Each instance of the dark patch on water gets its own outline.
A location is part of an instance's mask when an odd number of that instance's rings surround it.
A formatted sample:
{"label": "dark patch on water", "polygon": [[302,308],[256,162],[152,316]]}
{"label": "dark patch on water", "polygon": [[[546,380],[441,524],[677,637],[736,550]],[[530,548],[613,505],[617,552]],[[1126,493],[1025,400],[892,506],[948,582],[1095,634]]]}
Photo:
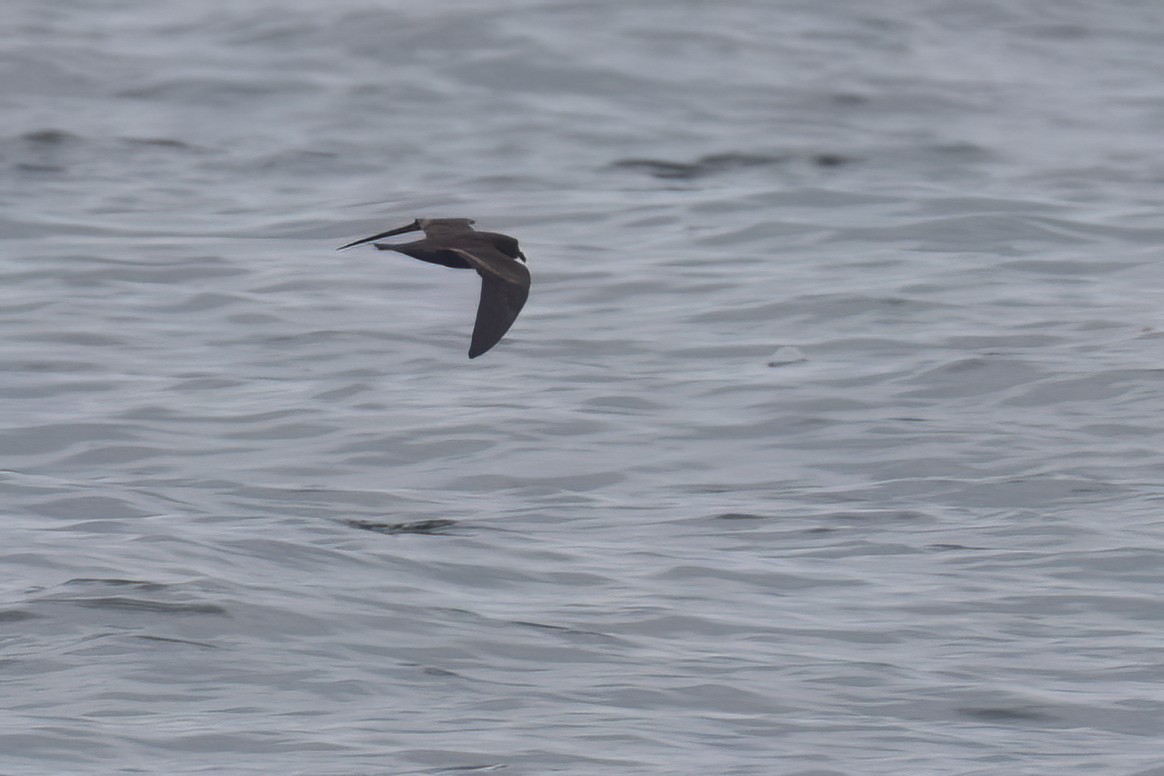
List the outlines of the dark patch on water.
{"label": "dark patch on water", "polygon": [[182,150],[193,150],[194,146],[180,140],[167,138],[137,137],[125,137],[120,139],[126,144],[132,146],[141,146],[167,148]]}
{"label": "dark patch on water", "polygon": [[687,180],[739,170],[778,165],[799,161],[805,161],[818,167],[835,167],[857,161],[854,157],[832,152],[824,152],[809,154],[756,154],[736,152],[709,154],[690,162],[642,158],[633,158],[616,161],[611,166],[615,168],[638,170],[657,178]]}
{"label": "dark patch on water", "polygon": [[870,100],[867,96],[854,93],[838,93],[830,96],[830,102],[837,105],[848,106],[855,106],[868,104]]}
{"label": "dark patch on water", "polygon": [[63,130],[55,129],[43,129],[25,133],[21,135],[21,139],[31,144],[46,145],[60,145],[71,142],[79,141],[81,139],[77,135]]}
{"label": "dark patch on water", "polygon": [[703,156],[692,162],[681,162],[653,159],[628,159],[615,162],[614,167],[638,170],[658,178],[675,179],[690,179],[732,170],[779,164],[788,161],[790,157],[783,155],[766,155],[742,153],[722,153]]}
{"label": "dark patch on water", "polygon": [[810,157],[811,161],[818,166],[825,167],[833,167],[840,166],[857,161],[854,157],[850,157],[836,153],[820,153]]}
{"label": "dark patch on water", "polygon": [[963,708],[959,710],[965,715],[986,721],[1003,723],[1014,722],[1049,722],[1055,719],[1052,715],[1027,708]]}
{"label": "dark patch on water", "polygon": [[363,530],[392,535],[407,534],[438,535],[447,534],[447,529],[457,524],[457,520],[445,519],[436,519],[399,523],[388,523],[353,519],[344,521],[349,526]]}

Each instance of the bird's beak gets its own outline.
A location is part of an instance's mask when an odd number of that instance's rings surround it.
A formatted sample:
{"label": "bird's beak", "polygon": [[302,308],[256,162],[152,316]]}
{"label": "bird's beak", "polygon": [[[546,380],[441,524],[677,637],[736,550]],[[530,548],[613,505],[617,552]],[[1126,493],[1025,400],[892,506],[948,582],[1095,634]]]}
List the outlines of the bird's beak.
{"label": "bird's beak", "polygon": [[421,227],[418,220],[408,225],[354,241],[336,249],[341,250],[374,241],[383,238],[414,231],[419,231]]}

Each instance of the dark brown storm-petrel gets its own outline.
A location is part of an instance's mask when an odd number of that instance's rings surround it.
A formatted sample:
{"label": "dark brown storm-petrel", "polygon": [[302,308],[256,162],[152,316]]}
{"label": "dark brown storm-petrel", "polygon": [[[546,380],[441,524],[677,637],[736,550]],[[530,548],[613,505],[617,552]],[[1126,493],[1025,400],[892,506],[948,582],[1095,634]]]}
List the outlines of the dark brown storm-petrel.
{"label": "dark brown storm-petrel", "polygon": [[418,218],[411,224],[349,243],[338,250],[413,231],[423,231],[426,236],[422,240],[400,244],[375,243],[376,249],[396,251],[423,261],[457,269],[475,269],[483,280],[474,329],[468,354],[471,359],[481,355],[497,344],[513,324],[527,299],[531,281],[525,258],[516,239],[499,233],[479,232],[473,229],[474,220],[463,218]]}

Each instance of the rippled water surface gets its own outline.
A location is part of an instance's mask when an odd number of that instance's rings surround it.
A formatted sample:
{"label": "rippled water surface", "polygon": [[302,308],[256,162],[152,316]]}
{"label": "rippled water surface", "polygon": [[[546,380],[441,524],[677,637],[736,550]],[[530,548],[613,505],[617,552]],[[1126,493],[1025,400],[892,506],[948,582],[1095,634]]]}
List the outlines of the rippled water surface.
{"label": "rippled water surface", "polygon": [[[0,493],[4,510],[0,587],[0,774],[432,774],[478,772],[646,775],[1164,774],[1164,606],[1160,594],[1164,556],[1164,252],[1164,11],[1157,2],[624,2],[588,0],[147,3],[14,0],[0,32],[0,201]],[[461,216],[520,239],[535,277],[530,302],[506,340],[479,360],[466,359],[478,278],[344,243],[419,216]]]}

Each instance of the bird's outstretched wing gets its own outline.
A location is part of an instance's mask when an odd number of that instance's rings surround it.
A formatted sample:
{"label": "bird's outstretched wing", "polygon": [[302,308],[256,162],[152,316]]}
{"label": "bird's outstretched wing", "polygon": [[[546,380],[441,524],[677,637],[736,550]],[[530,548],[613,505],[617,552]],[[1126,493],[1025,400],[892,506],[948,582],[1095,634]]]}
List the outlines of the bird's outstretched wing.
{"label": "bird's outstretched wing", "polygon": [[505,334],[513,324],[528,298],[530,287],[530,273],[524,264],[493,249],[482,249],[471,252],[461,249],[448,249],[461,256],[476,269],[482,280],[481,294],[469,352],[469,358],[475,358],[491,349]]}

